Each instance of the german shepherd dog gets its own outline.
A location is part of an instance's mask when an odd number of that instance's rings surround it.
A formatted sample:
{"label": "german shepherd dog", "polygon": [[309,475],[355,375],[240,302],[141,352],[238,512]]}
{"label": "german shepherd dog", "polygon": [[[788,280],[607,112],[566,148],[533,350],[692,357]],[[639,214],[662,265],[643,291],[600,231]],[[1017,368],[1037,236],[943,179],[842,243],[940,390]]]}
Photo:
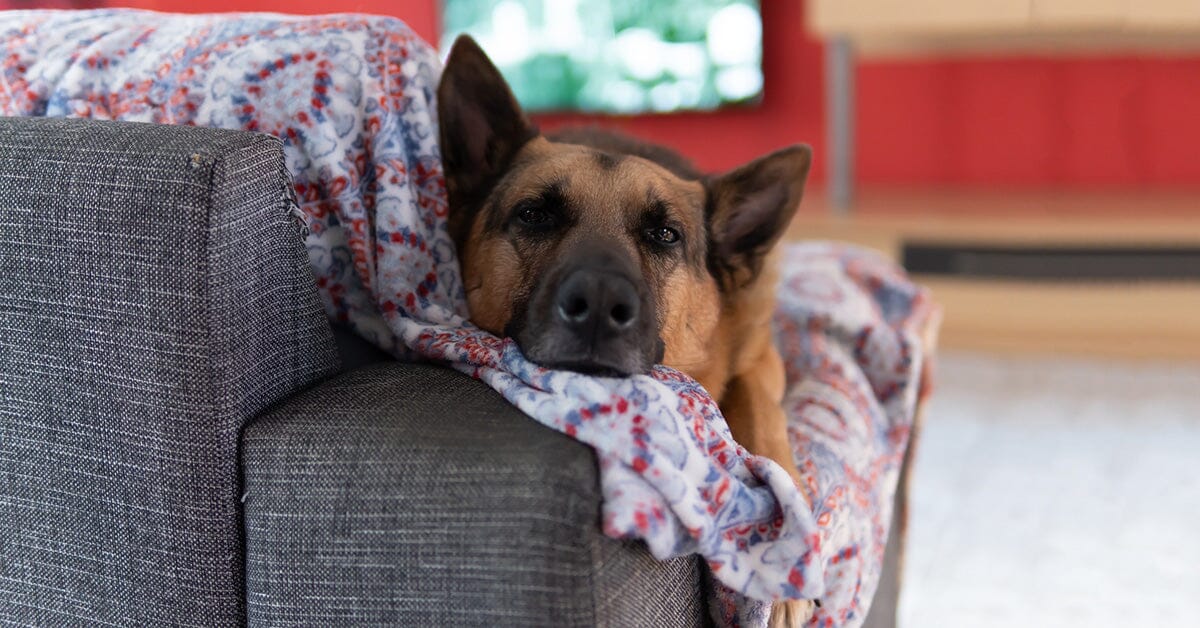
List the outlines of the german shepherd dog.
{"label": "german shepherd dog", "polygon": [[[449,203],[448,227],[459,254],[471,321],[484,330],[513,338],[529,359],[543,366],[606,376],[626,376],[645,372],[659,362],[693,376],[717,400],[735,439],[752,453],[772,458],[798,480],[781,405],[785,385],[783,365],[771,335],[776,275],[771,252],[787,228],[799,204],[811,159],[810,147],[798,145],[779,150],[719,176],[704,176],[682,157],[666,148],[595,130],[572,130],[543,135],[527,120],[499,72],[471,37],[461,36],[452,47],[438,89],[440,138]],[[808,602],[777,603],[772,615],[772,625],[800,624],[812,613]]]}

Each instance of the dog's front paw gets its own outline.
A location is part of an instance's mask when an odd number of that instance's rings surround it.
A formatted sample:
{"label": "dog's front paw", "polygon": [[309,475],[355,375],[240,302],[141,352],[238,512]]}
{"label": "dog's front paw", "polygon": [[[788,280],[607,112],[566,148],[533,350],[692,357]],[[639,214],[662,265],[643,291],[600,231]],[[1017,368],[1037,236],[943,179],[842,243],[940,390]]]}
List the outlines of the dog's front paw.
{"label": "dog's front paw", "polygon": [[813,601],[803,600],[788,600],[782,602],[778,602],[773,605],[771,615],[768,624],[770,628],[801,628],[812,616],[815,608]]}

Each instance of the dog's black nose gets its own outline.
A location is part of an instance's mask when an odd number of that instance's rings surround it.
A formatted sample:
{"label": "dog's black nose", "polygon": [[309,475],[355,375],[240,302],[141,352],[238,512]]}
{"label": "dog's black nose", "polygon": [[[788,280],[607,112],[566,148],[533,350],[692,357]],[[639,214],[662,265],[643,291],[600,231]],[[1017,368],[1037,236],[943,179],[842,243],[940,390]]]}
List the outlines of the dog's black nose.
{"label": "dog's black nose", "polygon": [[631,281],[624,276],[584,267],[573,272],[560,284],[556,300],[558,317],[577,334],[597,339],[621,333],[633,327],[637,321],[640,309],[640,300],[637,290]]}

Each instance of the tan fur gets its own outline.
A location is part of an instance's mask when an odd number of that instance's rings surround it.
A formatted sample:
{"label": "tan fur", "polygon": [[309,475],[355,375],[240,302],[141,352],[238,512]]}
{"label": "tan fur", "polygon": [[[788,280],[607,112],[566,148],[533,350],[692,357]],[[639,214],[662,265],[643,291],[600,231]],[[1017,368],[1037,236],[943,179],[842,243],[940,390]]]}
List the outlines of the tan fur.
{"label": "tan fur", "polygon": [[706,370],[712,359],[711,341],[720,322],[720,297],[715,283],[708,277],[685,277],[670,280],[665,293],[666,313],[664,317],[662,336],[666,345],[664,364],[693,376],[699,381],[698,374]]}
{"label": "tan fur", "polygon": [[768,624],[769,628],[799,628],[805,625],[811,618],[815,609],[814,601],[805,600],[789,600],[774,604]]}
{"label": "tan fur", "polygon": [[768,457],[780,464],[799,485],[800,478],[793,459],[786,429],[786,417],[781,407],[785,383],[784,366],[772,339],[771,316],[775,308],[775,286],[777,274],[777,256],[771,256],[758,278],[751,284],[729,295],[721,305],[719,322],[705,344],[709,348],[707,358],[698,369],[665,361],[670,366],[679,368],[699,381],[717,400],[737,442],[754,454]]}
{"label": "tan fur", "polygon": [[474,245],[464,251],[462,262],[462,272],[471,320],[476,325],[496,335],[503,335],[503,330],[512,314],[512,296],[519,290],[526,290],[528,281],[519,271],[521,267],[519,256],[506,240],[482,238],[483,224],[477,220],[471,230],[470,240]]}

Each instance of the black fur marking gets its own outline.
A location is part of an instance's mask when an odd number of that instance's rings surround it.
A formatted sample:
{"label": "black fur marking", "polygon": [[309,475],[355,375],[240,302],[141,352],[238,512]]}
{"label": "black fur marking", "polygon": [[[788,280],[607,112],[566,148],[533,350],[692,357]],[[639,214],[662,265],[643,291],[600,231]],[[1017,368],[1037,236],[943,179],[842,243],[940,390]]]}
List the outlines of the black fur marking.
{"label": "black fur marking", "polygon": [[705,199],[705,222],[706,236],[709,244],[707,248],[706,263],[709,274],[716,280],[719,290],[723,293],[730,293],[734,288],[733,282],[736,272],[736,268],[731,261],[720,254],[713,230],[713,223],[717,208],[710,181],[705,181],[706,190]]}
{"label": "black fur marking", "polygon": [[[497,189],[517,152],[528,142],[538,136],[538,129],[532,126],[519,136],[512,144],[501,149],[497,144],[488,144],[488,160],[496,162],[491,173],[476,172],[477,184],[449,197],[450,211],[449,229],[451,236],[459,247],[469,235],[471,227],[479,212],[485,208],[485,204]],[[479,167],[475,165],[464,166],[444,153],[444,169],[448,174]],[[461,140],[444,131],[443,143],[461,142]]]}
{"label": "black fur marking", "polygon": [[600,151],[595,151],[591,154],[596,163],[602,170],[611,171],[617,167],[622,158],[611,153]]}
{"label": "black fur marking", "polygon": [[[647,203],[635,227],[637,241],[645,243],[653,257],[660,262],[680,259],[678,251],[682,250],[683,256],[691,263],[699,265],[703,263],[700,254],[704,243],[694,241],[683,225],[673,218],[670,206],[651,191],[647,192]],[[662,227],[668,227],[677,231],[681,235],[677,244],[668,245],[647,241],[646,231]],[[668,265],[657,264],[665,274],[674,264],[674,260]]]}
{"label": "black fur marking", "polygon": [[[731,240],[725,240],[722,235],[714,233],[714,224],[718,210],[716,206],[716,193],[706,184],[706,228],[710,244],[707,251],[707,265],[710,275],[714,277],[721,292],[730,293],[753,282],[760,274],[770,244],[780,235],[778,220],[765,218],[755,222],[750,230],[737,235]],[[741,207],[748,202],[763,203],[771,207],[780,206],[786,199],[786,192],[782,190],[769,190],[769,197],[750,200],[740,196],[730,200],[731,207]],[[745,185],[740,177],[735,185]],[[725,217],[727,224],[731,218]]]}
{"label": "black fur marking", "polygon": [[733,291],[755,281],[760,274],[769,250],[782,236],[800,198],[804,178],[807,173],[810,151],[807,147],[795,146],[770,154],[721,177],[708,178],[704,182],[706,193],[706,224],[711,242],[708,254],[708,269],[724,292]]}
{"label": "black fur marking", "polygon": [[453,45],[438,87],[439,136],[449,204],[448,230],[457,247],[462,247],[479,212],[484,210],[493,189],[510,167],[513,159],[522,146],[539,134],[538,128],[526,119],[504,79],[476,42],[468,36],[460,36]]}
{"label": "black fur marking", "polygon": [[688,180],[700,180],[702,175],[691,162],[674,151],[663,146],[646,142],[612,131],[594,127],[592,128],[568,128],[545,134],[548,140],[555,142],[580,145],[589,147],[612,154],[640,157],[656,163],[681,178]]}
{"label": "black fur marking", "polygon": [[[545,240],[574,225],[577,220],[575,209],[566,192],[566,182],[560,179],[549,183],[532,195],[527,196],[506,209],[497,208],[494,214],[488,217],[489,221],[495,220],[498,224],[497,229],[513,229],[512,234],[522,240],[531,241]],[[545,211],[552,218],[549,223],[535,228],[525,225],[521,225],[518,214],[529,208]]]}
{"label": "black fur marking", "polygon": [[[740,235],[731,243],[723,248],[727,248],[727,253],[736,253],[758,259],[764,251],[760,251],[763,247],[772,243],[774,239],[778,237],[781,230],[780,220],[778,215],[781,210],[773,209],[770,216],[756,222],[750,230]],[[787,199],[786,190],[781,187],[774,187],[765,193],[769,195],[754,201],[760,203],[764,206],[775,208],[781,208]]]}
{"label": "black fur marking", "polygon": [[526,329],[530,301],[532,297],[532,290],[524,289],[514,300],[510,317],[503,331],[505,337],[516,339]]}
{"label": "black fur marking", "polygon": [[650,227],[667,225],[671,222],[670,217],[670,212],[665,202],[659,198],[652,191],[647,193],[647,203],[646,208],[642,215],[643,227]]}
{"label": "black fur marking", "polygon": [[501,199],[509,195],[511,184],[507,181],[501,181],[490,198],[484,212],[484,231],[489,235],[494,235],[505,231],[514,218],[514,213],[518,208],[531,203],[545,209],[564,221],[574,219],[571,213],[571,205],[565,191],[566,181],[556,180],[546,185],[535,194],[525,196],[511,206],[506,207],[501,205]]}
{"label": "black fur marking", "polygon": [[509,217],[509,208],[501,205],[501,200],[508,196],[513,183],[511,176],[506,176],[499,179],[492,187],[486,200],[486,205],[483,209],[484,232],[489,235],[494,235],[501,232],[506,228]]}
{"label": "black fur marking", "polygon": [[484,223],[484,233],[488,235],[494,235],[503,231],[507,223],[508,217],[508,213],[505,208],[500,206],[500,194],[495,194],[489,201],[483,213]]}
{"label": "black fur marking", "polygon": [[542,189],[539,195],[539,199],[542,204],[552,211],[562,214],[566,214],[571,210],[572,206],[566,193],[567,181],[560,179],[549,183]]}

